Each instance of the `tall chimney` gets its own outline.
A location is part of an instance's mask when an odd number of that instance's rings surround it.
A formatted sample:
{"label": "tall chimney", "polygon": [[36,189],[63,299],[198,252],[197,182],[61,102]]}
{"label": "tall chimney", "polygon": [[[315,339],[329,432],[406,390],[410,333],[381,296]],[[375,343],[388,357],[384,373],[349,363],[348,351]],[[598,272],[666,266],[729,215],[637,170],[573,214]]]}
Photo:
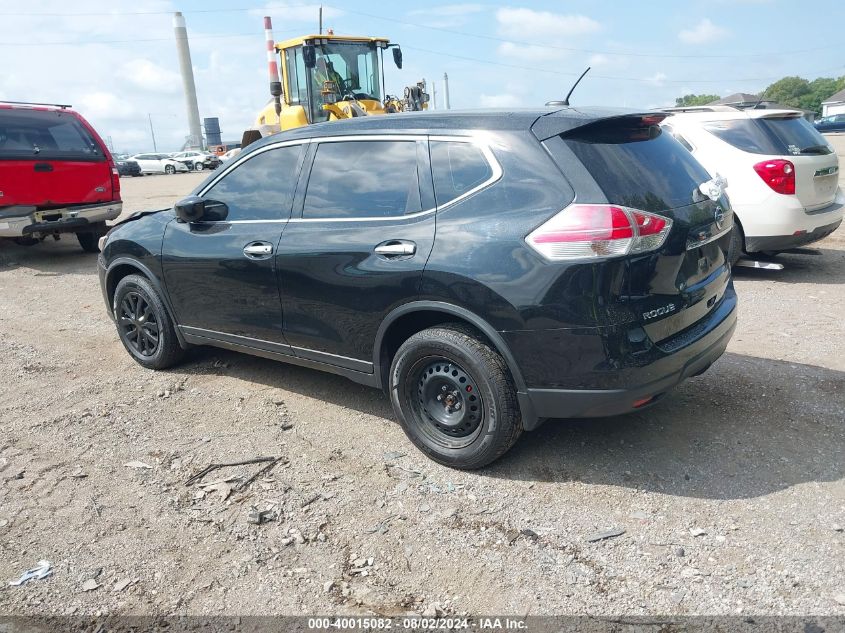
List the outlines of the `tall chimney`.
{"label": "tall chimney", "polygon": [[264,16],[264,25],[268,68],[270,84],[270,92],[273,97],[275,112],[278,117],[281,112],[281,102],[282,88],[277,60],[277,56],[272,29],[272,19],[268,16]]}
{"label": "tall chimney", "polygon": [[448,110],[450,107],[449,82],[448,84],[448,74],[444,72],[443,80],[444,84],[444,88],[443,92],[444,96],[444,108]]}
{"label": "tall chimney", "polygon": [[202,139],[196,92],[185,21],[181,11],[174,14],[173,22],[180,68],[187,109],[190,137],[187,143],[190,148],[202,148]]}

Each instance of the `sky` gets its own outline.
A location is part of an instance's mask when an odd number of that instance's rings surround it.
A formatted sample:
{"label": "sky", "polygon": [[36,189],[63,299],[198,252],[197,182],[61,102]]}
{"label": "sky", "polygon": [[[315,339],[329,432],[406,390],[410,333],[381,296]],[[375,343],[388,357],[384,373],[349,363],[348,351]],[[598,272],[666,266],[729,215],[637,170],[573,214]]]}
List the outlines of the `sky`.
{"label": "sky", "polygon": [[[494,3],[385,2],[381,0],[323,3],[324,25],[339,34],[385,36],[402,45],[404,64],[401,71],[385,56],[387,93],[401,95],[403,87],[424,78],[437,87],[437,108],[443,108],[443,75],[448,72],[451,108],[542,106],[546,101],[563,98],[578,75],[589,65],[592,69],[573,95],[572,104],[649,108],[673,105],[675,97],[691,93],[729,94],[737,92],[757,93],[781,76],[798,75],[808,78],[845,75],[845,1],[814,5],[786,0],[655,0],[650,2],[577,0]],[[151,119],[158,151],[177,151],[189,132],[173,33],[172,12],[183,11],[187,24],[201,117],[219,117],[224,140],[239,139],[269,97],[262,16],[271,15],[277,40],[317,31],[318,4],[299,0],[261,2],[257,0],[0,0],[0,99],[73,104],[119,152],[152,151]]]}

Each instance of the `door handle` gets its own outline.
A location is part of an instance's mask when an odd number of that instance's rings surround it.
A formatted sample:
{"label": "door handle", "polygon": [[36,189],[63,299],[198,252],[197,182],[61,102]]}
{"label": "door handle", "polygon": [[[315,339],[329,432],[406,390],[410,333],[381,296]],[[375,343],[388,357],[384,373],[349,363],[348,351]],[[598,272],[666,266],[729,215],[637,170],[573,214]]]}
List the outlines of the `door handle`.
{"label": "door handle", "polygon": [[265,259],[272,255],[273,251],[273,247],[269,242],[256,241],[248,244],[242,249],[245,256],[251,259]]}
{"label": "door handle", "polygon": [[416,254],[416,245],[414,242],[403,240],[391,240],[377,245],[374,250],[375,253],[386,257],[393,257],[410,256]]}
{"label": "door handle", "polygon": [[34,171],[39,172],[53,172],[53,166],[49,163],[45,163],[34,163]]}

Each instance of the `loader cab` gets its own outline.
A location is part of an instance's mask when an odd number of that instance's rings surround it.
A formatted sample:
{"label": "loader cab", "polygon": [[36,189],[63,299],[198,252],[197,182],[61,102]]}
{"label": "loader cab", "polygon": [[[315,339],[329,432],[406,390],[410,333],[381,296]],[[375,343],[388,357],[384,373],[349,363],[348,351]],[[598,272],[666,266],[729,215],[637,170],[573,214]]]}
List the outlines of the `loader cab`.
{"label": "loader cab", "polygon": [[383,93],[381,65],[384,51],[390,44],[387,39],[344,37],[329,35],[314,35],[281,42],[275,46],[280,53],[283,76],[283,100],[280,124],[282,130],[328,120],[383,112]]}

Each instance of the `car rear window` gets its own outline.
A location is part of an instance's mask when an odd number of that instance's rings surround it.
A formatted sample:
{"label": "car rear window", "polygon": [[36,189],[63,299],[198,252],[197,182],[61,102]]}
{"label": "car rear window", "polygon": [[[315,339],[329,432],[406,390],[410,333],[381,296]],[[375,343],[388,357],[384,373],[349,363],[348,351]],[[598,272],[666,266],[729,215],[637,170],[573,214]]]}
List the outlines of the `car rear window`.
{"label": "car rear window", "polygon": [[647,211],[657,211],[689,205],[694,202],[693,193],[701,183],[708,181],[711,177],[689,152],[669,134],[663,133],[658,125],[643,126],[637,119],[606,120],[580,127],[561,135],[564,141],[584,165],[610,202]]}
{"label": "car rear window", "polygon": [[704,124],[704,129],[736,148],[750,153],[771,155],[828,154],[833,152],[822,135],[801,117],[779,117],[775,118],[751,118],[708,122]]}
{"label": "car rear window", "polygon": [[802,117],[793,117],[789,118],[764,118],[756,120],[760,126],[779,141],[792,155],[807,154],[829,154],[834,152],[823,136],[808,122]]}
{"label": "car rear window", "polygon": [[32,110],[0,109],[0,159],[37,159],[42,160],[57,159],[93,161],[106,160],[103,152],[94,139],[72,113]]}

